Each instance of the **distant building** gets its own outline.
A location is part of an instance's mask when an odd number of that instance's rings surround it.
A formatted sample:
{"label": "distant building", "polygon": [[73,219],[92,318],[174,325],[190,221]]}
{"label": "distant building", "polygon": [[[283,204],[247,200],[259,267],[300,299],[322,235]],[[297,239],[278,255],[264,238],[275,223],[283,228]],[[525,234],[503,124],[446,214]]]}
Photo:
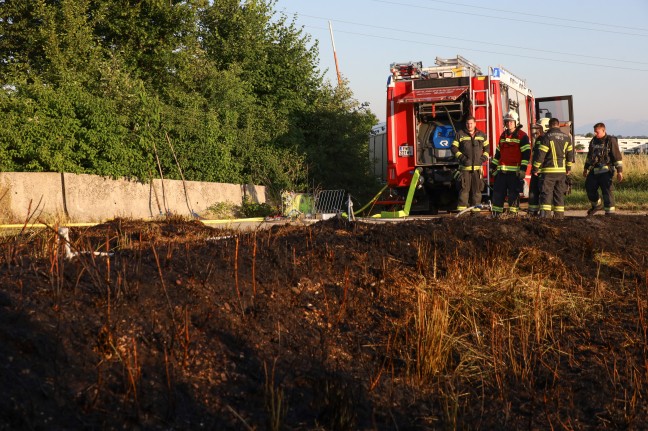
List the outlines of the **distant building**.
{"label": "distant building", "polygon": [[[629,154],[648,154],[648,139],[630,138],[618,138],[619,147],[622,153]],[[583,149],[576,149],[577,153],[586,153],[588,149],[589,143],[592,138],[579,135],[575,135],[574,144],[576,146],[582,145]]]}
{"label": "distant building", "polygon": [[644,142],[637,146],[633,147],[630,151],[631,154],[648,154],[648,139],[641,139],[643,140],[639,140]]}
{"label": "distant building", "polygon": [[574,146],[576,150],[577,153],[587,153],[589,144],[591,138],[586,137],[584,136],[576,135],[574,138]]}

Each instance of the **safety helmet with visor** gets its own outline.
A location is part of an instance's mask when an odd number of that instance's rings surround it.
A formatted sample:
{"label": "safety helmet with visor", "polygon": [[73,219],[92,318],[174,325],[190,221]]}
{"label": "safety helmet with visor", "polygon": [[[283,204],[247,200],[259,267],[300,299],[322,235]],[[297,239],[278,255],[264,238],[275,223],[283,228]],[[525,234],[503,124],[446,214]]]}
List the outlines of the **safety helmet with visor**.
{"label": "safety helmet with visor", "polygon": [[507,113],[504,117],[504,121],[505,123],[508,121],[514,121],[517,125],[519,121],[519,115],[514,111],[512,110],[508,112]]}

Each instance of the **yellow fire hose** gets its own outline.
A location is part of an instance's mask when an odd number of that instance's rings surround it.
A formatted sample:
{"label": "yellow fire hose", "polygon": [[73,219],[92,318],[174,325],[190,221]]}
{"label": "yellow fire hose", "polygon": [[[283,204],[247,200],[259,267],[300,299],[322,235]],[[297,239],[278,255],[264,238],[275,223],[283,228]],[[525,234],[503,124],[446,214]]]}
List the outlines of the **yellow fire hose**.
{"label": "yellow fire hose", "polygon": [[358,214],[362,213],[365,209],[375,202],[386,189],[387,189],[388,185],[386,184],[367,204],[357,211]]}
{"label": "yellow fire hose", "polygon": [[[209,220],[198,220],[206,225],[235,223],[252,222],[262,222],[266,219],[262,217],[258,217],[254,218],[231,219]],[[1,224],[0,229],[42,229],[52,225],[42,223],[22,223],[18,224]],[[106,221],[99,222],[89,222],[67,223],[62,223],[58,226],[65,227],[90,227],[108,222]],[[150,222],[155,221],[162,221],[162,219],[143,219],[138,221]]]}

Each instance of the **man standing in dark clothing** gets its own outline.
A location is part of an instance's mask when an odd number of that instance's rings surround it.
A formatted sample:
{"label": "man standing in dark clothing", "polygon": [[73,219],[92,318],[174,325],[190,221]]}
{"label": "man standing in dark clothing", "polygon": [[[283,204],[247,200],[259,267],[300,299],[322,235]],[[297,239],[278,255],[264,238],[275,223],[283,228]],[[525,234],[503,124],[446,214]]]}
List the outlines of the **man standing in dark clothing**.
{"label": "man standing in dark clothing", "polygon": [[522,125],[518,125],[518,114],[514,111],[510,111],[504,118],[504,124],[506,128],[501,135],[495,155],[491,162],[491,171],[495,177],[492,204],[493,216],[498,217],[504,210],[504,200],[508,196],[508,205],[510,214],[517,214],[519,206],[520,185],[525,179],[530,156],[530,145],[528,135],[521,130]]}
{"label": "man standing in dark clothing", "polygon": [[559,127],[559,119],[551,118],[549,122],[549,129],[543,136],[540,144],[535,146],[533,156],[533,175],[539,175],[540,201],[540,217],[549,217],[552,210],[556,218],[564,218],[564,198],[566,186],[565,179],[571,172],[571,167],[574,161],[573,147],[570,136],[562,132]]}
{"label": "man standing in dark clothing", "polygon": [[[529,215],[533,216],[537,216],[539,212],[540,208],[539,203],[539,196],[540,192],[539,187],[539,177],[535,175],[531,175],[529,186],[528,201],[528,207]],[[532,125],[532,130],[533,148],[541,144],[543,134],[544,134],[543,126],[539,123]]]}
{"label": "man standing in dark clothing", "polygon": [[[587,212],[588,215],[592,215],[603,207],[606,215],[615,215],[615,205],[613,193],[613,180],[615,168],[617,172],[617,179],[620,183],[623,179],[623,168],[622,155],[619,148],[617,138],[606,134],[606,129],[604,123],[598,123],[594,125],[595,137],[590,141],[583,174],[586,178],[585,182],[585,186],[588,198],[591,204],[591,208]],[[598,191],[600,187],[603,200],[602,204]]]}
{"label": "man standing in dark clothing", "polygon": [[[452,153],[459,160],[459,196],[457,210],[460,211],[467,209],[468,204],[474,206],[481,203],[481,193],[483,188],[482,173],[482,164],[488,160],[488,149],[489,143],[486,135],[481,131],[476,128],[476,118],[470,115],[466,118],[465,125],[465,129],[459,131],[456,135],[451,148]],[[473,211],[480,211],[476,207]]]}

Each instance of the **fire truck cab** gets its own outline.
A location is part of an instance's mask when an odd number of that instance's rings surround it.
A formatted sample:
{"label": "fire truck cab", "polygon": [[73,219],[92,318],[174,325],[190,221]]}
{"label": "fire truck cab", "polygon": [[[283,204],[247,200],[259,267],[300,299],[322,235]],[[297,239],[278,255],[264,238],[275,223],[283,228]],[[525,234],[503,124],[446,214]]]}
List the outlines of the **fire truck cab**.
{"label": "fire truck cab", "polygon": [[[531,126],[545,117],[558,117],[573,135],[572,101],[570,95],[536,100],[525,81],[502,67],[489,67],[486,75],[479,67],[462,57],[448,59],[436,58],[436,66],[424,67],[421,62],[391,63],[387,87],[386,125],[387,165],[386,180],[389,187],[389,196],[384,196],[377,204],[394,208],[409,202],[408,211],[436,214],[439,210],[451,211],[456,208],[458,192],[455,177],[459,164],[450,151],[455,135],[462,128],[468,115],[475,116],[477,128],[487,135],[490,145],[489,150],[491,158],[495,153],[497,143],[504,128],[503,115],[512,110],[518,113],[520,123],[532,141]],[[483,198],[487,201],[491,194],[491,182],[487,162],[482,167],[484,182]]]}

